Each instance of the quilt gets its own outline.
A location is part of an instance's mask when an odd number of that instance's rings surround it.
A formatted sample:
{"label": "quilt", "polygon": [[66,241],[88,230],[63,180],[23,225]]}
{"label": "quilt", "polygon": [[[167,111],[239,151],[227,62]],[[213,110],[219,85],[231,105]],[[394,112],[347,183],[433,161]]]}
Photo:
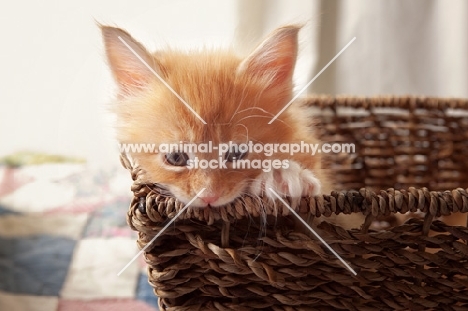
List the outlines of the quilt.
{"label": "quilt", "polygon": [[145,264],[142,255],[119,276],[117,274],[138,252],[135,233],[126,225],[126,214],[132,194],[130,190],[131,180],[128,172],[119,167],[104,170],[90,168],[85,163],[65,161],[45,161],[44,163],[22,164],[0,163],[0,310],[17,311],[128,311],[157,311],[157,300],[147,280]]}

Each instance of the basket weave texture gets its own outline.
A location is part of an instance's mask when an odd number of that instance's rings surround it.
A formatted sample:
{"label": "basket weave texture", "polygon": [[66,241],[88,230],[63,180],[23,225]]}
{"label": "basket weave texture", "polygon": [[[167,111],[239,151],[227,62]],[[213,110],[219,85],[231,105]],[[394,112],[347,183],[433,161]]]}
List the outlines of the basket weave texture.
{"label": "basket weave texture", "polygon": [[[340,98],[319,97],[306,100],[308,105],[315,107],[321,139],[325,142],[355,143],[355,154],[330,154],[329,165],[336,179],[336,190],[329,195],[301,199],[300,214],[304,217],[327,217],[334,213],[363,213],[366,220],[360,229],[347,230],[324,221],[316,229],[336,252],[356,270],[358,276],[354,276],[314,237],[293,230],[294,216],[285,208],[270,206],[266,201],[245,197],[221,208],[189,209],[144,252],[148,268],[149,280],[159,298],[160,310],[464,310],[468,310],[468,227],[464,226],[451,226],[437,219],[441,215],[468,212],[468,100],[405,97],[365,98]],[[139,233],[138,245],[142,249],[183,206],[179,201],[159,194],[157,185],[147,184],[139,178],[141,171],[123,156],[121,163],[132,172],[134,197],[128,213],[128,224]],[[380,230],[368,229],[375,219],[408,212],[421,212],[403,224]]]}

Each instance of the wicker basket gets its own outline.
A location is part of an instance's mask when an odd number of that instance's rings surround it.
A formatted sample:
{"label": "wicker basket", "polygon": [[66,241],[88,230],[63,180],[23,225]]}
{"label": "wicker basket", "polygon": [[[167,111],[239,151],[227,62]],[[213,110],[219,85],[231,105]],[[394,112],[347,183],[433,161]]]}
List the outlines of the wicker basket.
{"label": "wicker basket", "polygon": [[[160,237],[145,252],[150,282],[158,296],[161,310],[419,310],[468,310],[468,227],[464,226],[451,226],[437,219],[441,215],[468,211],[468,148],[468,100],[422,98],[322,98],[308,99],[310,105],[316,107],[323,141],[332,142],[352,142],[356,144],[356,154],[335,155],[331,162],[337,181],[336,190],[329,195],[302,199],[300,211],[303,215],[328,217],[333,213],[362,213],[367,216],[361,230],[345,230],[326,222],[319,224],[320,235],[359,273],[354,277],[317,239],[291,230],[293,218],[285,208],[275,220],[274,213],[278,211],[246,197],[220,209],[188,210]],[[156,185],[148,185],[138,179],[140,170],[123,157],[123,165],[132,171],[134,197],[128,213],[128,224],[139,233],[138,246],[143,248],[155,235],[184,205],[159,193]],[[412,218],[403,224],[378,231],[368,229],[375,218],[417,211],[421,216]],[[265,212],[269,215],[266,222],[260,215]]]}

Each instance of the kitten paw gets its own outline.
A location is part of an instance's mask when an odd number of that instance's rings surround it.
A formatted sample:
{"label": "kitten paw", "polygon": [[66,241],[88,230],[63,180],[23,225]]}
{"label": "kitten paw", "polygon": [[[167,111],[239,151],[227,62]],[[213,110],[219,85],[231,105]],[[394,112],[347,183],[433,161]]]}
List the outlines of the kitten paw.
{"label": "kitten paw", "polygon": [[267,189],[271,189],[281,196],[288,196],[294,198],[299,198],[303,196],[315,196],[321,193],[321,183],[310,170],[304,169],[298,164],[290,160],[288,169],[282,169],[272,170],[269,172],[264,172],[259,176],[256,179],[251,186],[251,192],[256,195],[260,195],[262,194],[272,199],[276,199],[276,196],[270,191]]}

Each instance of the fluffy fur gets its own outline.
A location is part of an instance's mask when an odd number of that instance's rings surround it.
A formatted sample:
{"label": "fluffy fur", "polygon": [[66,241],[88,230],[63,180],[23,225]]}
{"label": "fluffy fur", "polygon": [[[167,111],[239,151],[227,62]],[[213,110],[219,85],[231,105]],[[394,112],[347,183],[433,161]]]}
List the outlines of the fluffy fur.
{"label": "fluffy fur", "polygon": [[[183,52],[167,50],[150,53],[138,42],[122,29],[103,26],[102,31],[109,64],[119,88],[114,110],[118,119],[117,135],[120,143],[145,143],[152,144],[188,142],[197,143],[212,141],[214,145],[231,141],[242,143],[250,141],[257,143],[319,143],[310,125],[310,119],[300,107],[292,106],[269,126],[268,122],[292,99],[292,77],[296,59],[298,26],[285,26],[274,31],[248,56],[242,59],[230,51]],[[203,170],[169,165],[164,154],[144,153],[133,153],[132,157],[146,172],[148,181],[160,184],[172,195],[182,202],[188,203],[202,188],[206,188],[202,196],[193,202],[193,207],[220,206],[230,202],[244,194],[274,196],[266,189],[270,187],[283,196],[300,197],[329,191],[329,182],[322,170],[320,155],[296,154],[292,156],[281,153],[274,154],[271,158],[290,161],[289,169],[279,169],[266,173],[259,169],[221,169]],[[154,73],[159,75],[206,121],[205,125],[158,79]],[[195,154],[200,159],[218,159],[218,153],[212,154]],[[122,40],[130,46],[152,69],[147,68],[129,49]],[[247,154],[248,160],[269,158],[262,154]]]}

